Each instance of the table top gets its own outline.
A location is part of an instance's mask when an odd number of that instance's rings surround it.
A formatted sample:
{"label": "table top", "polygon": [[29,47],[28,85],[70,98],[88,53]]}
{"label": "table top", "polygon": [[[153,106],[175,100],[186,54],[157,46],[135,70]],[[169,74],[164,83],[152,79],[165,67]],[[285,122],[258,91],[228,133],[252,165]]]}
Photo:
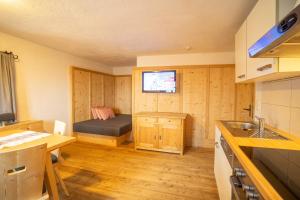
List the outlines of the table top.
{"label": "table top", "polygon": [[[29,142],[28,142],[18,145],[11,147],[0,149],[0,153],[1,153],[18,150],[31,147],[33,146],[42,144],[47,143],[47,150],[48,152],[57,149],[74,142],[76,141],[76,137],[57,135],[59,134],[52,134],[48,136],[40,139],[39,139]],[[0,137],[6,136],[12,134],[22,132],[24,132],[24,130],[8,130],[6,131],[1,131],[0,133]]]}

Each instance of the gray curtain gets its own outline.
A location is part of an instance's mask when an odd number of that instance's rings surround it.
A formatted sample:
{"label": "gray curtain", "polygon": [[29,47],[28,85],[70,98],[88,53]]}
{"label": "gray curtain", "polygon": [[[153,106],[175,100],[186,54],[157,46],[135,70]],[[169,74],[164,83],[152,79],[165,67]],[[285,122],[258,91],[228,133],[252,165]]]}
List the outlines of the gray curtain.
{"label": "gray curtain", "polygon": [[12,113],[16,114],[16,103],[15,84],[15,63],[13,54],[9,54],[0,52],[0,114],[8,113]]}

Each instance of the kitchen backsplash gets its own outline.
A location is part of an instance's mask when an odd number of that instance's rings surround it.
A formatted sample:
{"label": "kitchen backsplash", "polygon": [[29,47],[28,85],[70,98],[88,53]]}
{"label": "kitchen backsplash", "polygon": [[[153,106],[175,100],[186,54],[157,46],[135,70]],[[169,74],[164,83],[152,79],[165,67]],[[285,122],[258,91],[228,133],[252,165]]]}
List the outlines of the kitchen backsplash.
{"label": "kitchen backsplash", "polygon": [[255,115],[260,116],[266,119],[266,123],[274,127],[285,131],[300,137],[300,77],[298,78],[294,78],[269,82],[257,83],[255,93]]}

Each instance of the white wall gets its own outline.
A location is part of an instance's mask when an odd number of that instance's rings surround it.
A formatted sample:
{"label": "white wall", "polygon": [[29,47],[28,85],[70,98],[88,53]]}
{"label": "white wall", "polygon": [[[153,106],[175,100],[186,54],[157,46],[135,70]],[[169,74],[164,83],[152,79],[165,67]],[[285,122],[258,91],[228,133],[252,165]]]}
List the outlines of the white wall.
{"label": "white wall", "polygon": [[120,67],[114,67],[113,70],[113,74],[116,75],[131,75],[132,73],[132,71],[133,67],[131,66],[124,66]]}
{"label": "white wall", "polygon": [[234,58],[234,52],[222,52],[218,53],[200,53],[184,54],[164,55],[142,56],[138,56],[137,59],[137,66],[139,67],[156,66],[168,66],[189,65],[196,65],[217,64],[233,64],[235,63]]}
{"label": "white wall", "polygon": [[272,126],[298,136],[300,137],[300,125],[299,121],[300,117],[300,78],[295,78],[291,79],[288,79],[269,82],[262,83],[258,83],[256,89],[256,110],[255,114],[263,117],[266,119],[266,123]]}
{"label": "white wall", "polygon": [[107,67],[99,63],[81,58],[49,48],[18,38],[0,32],[0,51],[10,51],[19,56],[19,62],[16,63],[16,74],[17,104],[19,120],[37,119],[41,119],[45,121],[45,127],[47,131],[51,131],[53,120],[57,119],[68,123],[68,129],[70,132],[72,126],[71,113],[71,81],[70,66],[78,66],[108,73],[113,73],[112,68]]}

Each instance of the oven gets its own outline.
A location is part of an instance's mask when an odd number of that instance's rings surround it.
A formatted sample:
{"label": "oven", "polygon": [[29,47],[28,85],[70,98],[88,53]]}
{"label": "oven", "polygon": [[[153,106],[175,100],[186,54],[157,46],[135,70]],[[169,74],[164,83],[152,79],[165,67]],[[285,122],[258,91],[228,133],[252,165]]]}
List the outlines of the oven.
{"label": "oven", "polygon": [[235,156],[232,150],[229,145],[221,134],[220,139],[220,143],[223,150],[230,165],[232,169],[232,171],[231,176],[226,180],[230,181],[231,185],[231,196],[232,200],[263,200],[263,199],[248,176],[236,157]]}
{"label": "oven", "polygon": [[230,178],[230,182],[232,187],[232,200],[263,200],[262,196],[260,194],[247,174],[241,165],[236,157],[233,157],[233,174]]}

